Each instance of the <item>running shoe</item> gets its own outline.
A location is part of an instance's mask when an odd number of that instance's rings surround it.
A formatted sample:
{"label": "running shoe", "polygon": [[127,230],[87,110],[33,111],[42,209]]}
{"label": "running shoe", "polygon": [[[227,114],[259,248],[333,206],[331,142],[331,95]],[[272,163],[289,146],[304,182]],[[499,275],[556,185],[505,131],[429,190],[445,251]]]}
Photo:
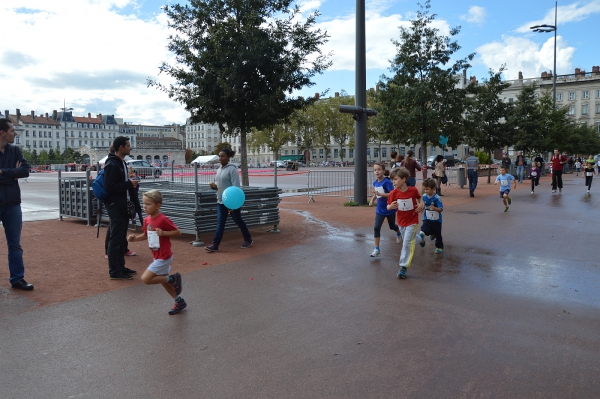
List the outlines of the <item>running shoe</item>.
{"label": "running shoe", "polygon": [[504,213],[505,211],[506,213],[509,209],[509,206],[506,206],[505,209]]}
{"label": "running shoe", "polygon": [[422,247],[426,246],[425,245],[424,234],[423,232],[419,232],[417,235],[421,238],[421,240],[419,244]]}
{"label": "running shoe", "polygon": [[441,248],[436,248],[435,250],[435,254],[441,254],[443,253],[443,249]]}
{"label": "running shoe", "polygon": [[123,255],[127,256],[136,256],[136,252],[130,250]]}
{"label": "running shoe", "polygon": [[206,246],[205,249],[208,252],[217,252],[219,251],[218,246],[214,245],[216,244],[211,244],[210,246]]}
{"label": "running shoe", "polygon": [[125,274],[130,275],[137,274],[137,271],[125,267],[123,270]]}
{"label": "running shoe", "polygon": [[179,313],[187,307],[187,305],[184,299],[182,297],[180,300],[176,300],[175,303],[169,312],[168,311],[169,315],[174,315]]}
{"label": "running shoe", "polygon": [[376,249],[374,249],[370,256],[371,257],[379,257],[380,255],[380,250]]}
{"label": "running shoe", "polygon": [[132,280],[133,278],[132,276],[124,274],[120,274],[115,275],[111,275],[110,278],[112,280]]}
{"label": "running shoe", "polygon": [[512,197],[509,196],[508,198],[508,202],[509,206],[512,205]]}
{"label": "running shoe", "polygon": [[177,296],[181,293],[182,289],[181,277],[180,273],[177,272],[170,276],[171,282],[169,283],[174,289]]}
{"label": "running shoe", "polygon": [[531,194],[534,194],[534,191],[532,191]]}
{"label": "running shoe", "polygon": [[559,188],[558,191],[560,194],[562,192],[562,188]]}
{"label": "running shoe", "polygon": [[242,249],[244,249],[248,248],[252,245],[253,241],[251,240],[249,241],[244,241],[244,242],[241,246]]}
{"label": "running shoe", "polygon": [[397,274],[397,275],[399,279],[404,279],[406,278],[406,274],[407,268],[402,266]]}
{"label": "running shoe", "polygon": [[396,236],[396,241],[397,243],[401,243],[402,241],[402,235],[399,233],[397,233]]}

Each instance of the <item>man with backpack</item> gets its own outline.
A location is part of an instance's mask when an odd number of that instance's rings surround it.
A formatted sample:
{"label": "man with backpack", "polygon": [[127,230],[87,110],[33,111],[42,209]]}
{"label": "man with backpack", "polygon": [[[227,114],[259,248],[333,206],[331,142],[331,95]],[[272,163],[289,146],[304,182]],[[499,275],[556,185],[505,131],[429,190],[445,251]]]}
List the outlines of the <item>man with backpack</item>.
{"label": "man with backpack", "polygon": [[114,154],[109,154],[104,166],[104,187],[108,195],[104,201],[110,220],[110,237],[107,250],[110,279],[116,280],[131,280],[136,271],[125,267],[125,244],[129,219],[137,213],[142,221],[141,208],[136,189],[140,181],[130,180],[127,167],[124,161],[125,157],[131,153],[131,147],[129,139],[123,136],[115,137],[113,142]]}

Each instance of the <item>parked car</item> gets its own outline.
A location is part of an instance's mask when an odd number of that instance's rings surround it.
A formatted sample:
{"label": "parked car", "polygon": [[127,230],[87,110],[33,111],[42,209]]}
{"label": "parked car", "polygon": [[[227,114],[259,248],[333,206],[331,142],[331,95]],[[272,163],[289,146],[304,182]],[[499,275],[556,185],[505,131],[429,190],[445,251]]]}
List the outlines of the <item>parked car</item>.
{"label": "parked car", "polygon": [[284,161],[278,160],[276,161],[271,161],[270,166],[273,167],[274,167],[276,163],[277,167],[278,168],[286,168],[286,162]]}
{"label": "parked car", "polygon": [[151,177],[158,178],[162,173],[161,169],[157,167],[152,165],[146,161],[142,160],[126,160],[127,166],[132,168],[134,173],[141,178]]}

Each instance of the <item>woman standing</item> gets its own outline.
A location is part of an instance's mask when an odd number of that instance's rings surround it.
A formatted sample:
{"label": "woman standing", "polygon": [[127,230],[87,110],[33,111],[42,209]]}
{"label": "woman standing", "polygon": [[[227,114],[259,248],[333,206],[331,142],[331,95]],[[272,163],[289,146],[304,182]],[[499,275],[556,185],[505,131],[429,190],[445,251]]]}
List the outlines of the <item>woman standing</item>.
{"label": "woman standing", "polygon": [[217,171],[215,179],[216,183],[210,183],[210,187],[217,191],[217,224],[214,238],[211,245],[204,248],[209,252],[215,252],[219,250],[219,245],[222,239],[228,214],[230,212],[233,220],[239,228],[243,236],[244,240],[241,249],[249,248],[253,242],[249,231],[241,216],[241,209],[230,210],[222,203],[222,195],[224,190],[231,186],[240,186],[238,171],[236,166],[229,163],[230,158],[234,156],[235,152],[228,148],[224,148],[219,153],[219,161],[221,165]]}
{"label": "woman standing", "polygon": [[416,186],[416,170],[421,171],[421,166],[417,162],[417,161],[413,159],[414,155],[414,151],[410,150],[407,153],[407,157],[402,162],[402,166],[409,170],[410,176],[405,183],[409,186],[414,187]]}
{"label": "woman standing", "polygon": [[442,181],[442,180],[445,174],[445,163],[446,161],[442,155],[438,155],[435,159],[435,167],[434,171],[436,180],[437,188],[437,193],[440,197],[444,195],[441,193]]}

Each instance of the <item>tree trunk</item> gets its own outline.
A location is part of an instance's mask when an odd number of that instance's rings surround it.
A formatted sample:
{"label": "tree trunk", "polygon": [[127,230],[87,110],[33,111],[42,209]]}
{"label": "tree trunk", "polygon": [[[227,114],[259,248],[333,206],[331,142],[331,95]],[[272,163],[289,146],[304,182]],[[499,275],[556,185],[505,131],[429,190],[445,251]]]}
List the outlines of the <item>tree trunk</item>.
{"label": "tree trunk", "polygon": [[491,158],[491,150],[488,150],[488,179],[487,183],[490,184],[491,182]]}
{"label": "tree trunk", "polygon": [[249,186],[248,168],[247,155],[247,144],[246,146],[247,140],[246,131],[245,120],[242,120],[240,125],[241,147],[241,158],[242,180],[242,186]]}

